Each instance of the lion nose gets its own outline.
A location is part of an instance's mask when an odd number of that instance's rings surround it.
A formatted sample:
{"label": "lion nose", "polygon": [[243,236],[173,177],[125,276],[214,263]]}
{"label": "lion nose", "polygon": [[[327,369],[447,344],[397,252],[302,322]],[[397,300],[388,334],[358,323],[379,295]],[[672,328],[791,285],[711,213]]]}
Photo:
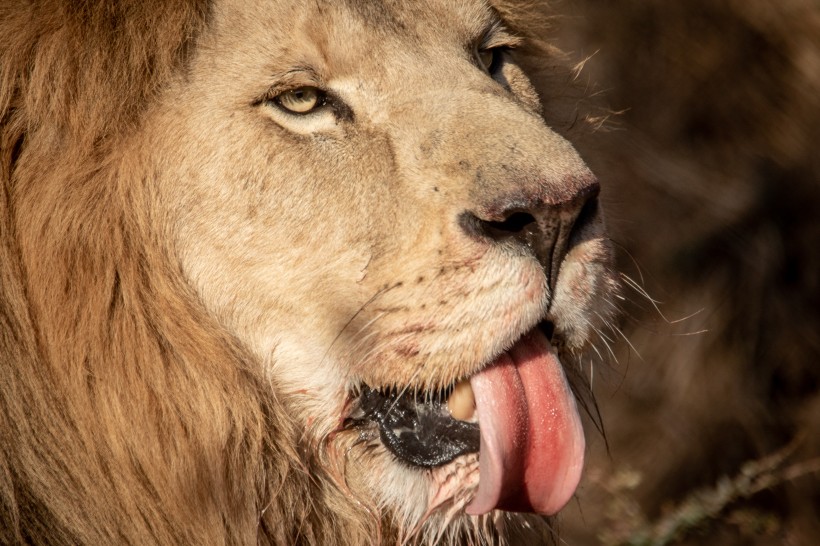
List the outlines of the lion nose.
{"label": "lion nose", "polygon": [[528,196],[513,194],[489,203],[475,211],[464,212],[461,216],[461,227],[469,235],[497,245],[503,245],[515,251],[529,253],[537,258],[544,268],[549,285],[553,288],[560,265],[570,246],[575,234],[580,233],[584,227],[594,221],[598,213],[599,183],[593,178],[582,183],[571,184],[572,190],[559,192],[563,195],[556,199],[547,192],[542,195]]}

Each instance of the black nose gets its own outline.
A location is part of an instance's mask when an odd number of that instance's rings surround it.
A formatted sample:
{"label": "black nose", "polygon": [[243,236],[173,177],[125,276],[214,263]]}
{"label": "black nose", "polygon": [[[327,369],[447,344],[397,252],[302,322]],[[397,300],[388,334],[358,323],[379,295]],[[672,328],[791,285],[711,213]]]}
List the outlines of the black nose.
{"label": "black nose", "polygon": [[528,253],[535,256],[543,266],[550,286],[554,286],[558,271],[574,237],[578,233],[597,216],[599,185],[594,179],[579,188],[570,195],[558,200],[551,199],[547,196],[525,197],[518,195],[510,195],[478,210],[461,213],[461,226],[467,234],[495,244],[505,245],[515,251]]}

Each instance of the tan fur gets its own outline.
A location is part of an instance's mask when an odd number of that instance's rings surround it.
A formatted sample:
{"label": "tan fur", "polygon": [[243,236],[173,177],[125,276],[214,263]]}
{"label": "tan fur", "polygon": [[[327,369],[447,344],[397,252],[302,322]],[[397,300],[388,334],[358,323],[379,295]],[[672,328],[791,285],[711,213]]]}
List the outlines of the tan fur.
{"label": "tan fur", "polygon": [[[542,190],[558,201],[578,181],[592,176],[570,146],[543,124],[535,90],[515,63],[504,69],[510,92],[488,78],[459,47],[479,34],[492,13],[480,2],[319,2],[310,6],[283,1],[158,2],[160,1],[0,3],[0,118],[2,125],[0,224],[0,543],[370,544],[383,541],[475,543],[547,541],[553,531],[542,518],[499,513],[472,519],[459,512],[471,491],[457,487],[433,510],[436,479],[396,463],[377,443],[341,428],[351,393],[358,385],[440,388],[477,371],[549,311],[571,352],[578,352],[612,312],[613,274],[599,219],[568,254],[554,292],[537,264],[467,238],[456,220],[464,209],[491,215],[497,200]],[[322,117],[293,121],[261,99],[288,78],[337,90],[356,116],[351,122]],[[534,41],[520,48],[522,66],[533,66],[548,49]],[[499,7],[513,26],[517,6]]]}

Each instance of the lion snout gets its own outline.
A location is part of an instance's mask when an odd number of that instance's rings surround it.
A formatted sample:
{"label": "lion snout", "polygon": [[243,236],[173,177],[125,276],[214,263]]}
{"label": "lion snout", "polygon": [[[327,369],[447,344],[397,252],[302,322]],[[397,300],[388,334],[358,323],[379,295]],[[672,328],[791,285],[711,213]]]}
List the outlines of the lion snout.
{"label": "lion snout", "polygon": [[557,271],[566,254],[575,233],[598,220],[597,202],[600,186],[593,175],[580,178],[574,178],[566,183],[557,198],[554,192],[537,191],[533,192],[518,191],[495,199],[475,209],[462,212],[459,218],[459,226],[467,236],[494,245],[499,245],[520,253],[530,253],[542,264],[550,286],[554,287]]}

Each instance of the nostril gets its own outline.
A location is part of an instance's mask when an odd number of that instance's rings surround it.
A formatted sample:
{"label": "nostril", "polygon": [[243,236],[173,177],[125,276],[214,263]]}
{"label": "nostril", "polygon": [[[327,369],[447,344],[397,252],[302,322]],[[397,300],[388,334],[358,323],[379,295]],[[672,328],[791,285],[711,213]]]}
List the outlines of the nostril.
{"label": "nostril", "polygon": [[531,213],[520,210],[506,214],[504,220],[486,220],[471,212],[463,212],[459,218],[462,229],[469,235],[482,239],[487,239],[499,242],[514,238],[519,239],[526,237],[528,233],[538,231],[536,217]]}
{"label": "nostril", "polygon": [[600,236],[599,185],[594,178],[584,179],[568,179],[565,184],[548,192],[544,189],[535,195],[519,192],[501,196],[476,204],[479,212],[464,210],[458,215],[458,222],[463,233],[473,239],[518,256],[532,257],[540,263],[544,271],[547,283],[554,291],[560,269],[569,251],[586,240]]}
{"label": "nostril", "polygon": [[486,234],[495,239],[501,239],[509,236],[513,236],[524,231],[527,227],[536,222],[536,220],[532,214],[525,212],[517,212],[510,214],[504,221],[494,221],[478,220]]}

